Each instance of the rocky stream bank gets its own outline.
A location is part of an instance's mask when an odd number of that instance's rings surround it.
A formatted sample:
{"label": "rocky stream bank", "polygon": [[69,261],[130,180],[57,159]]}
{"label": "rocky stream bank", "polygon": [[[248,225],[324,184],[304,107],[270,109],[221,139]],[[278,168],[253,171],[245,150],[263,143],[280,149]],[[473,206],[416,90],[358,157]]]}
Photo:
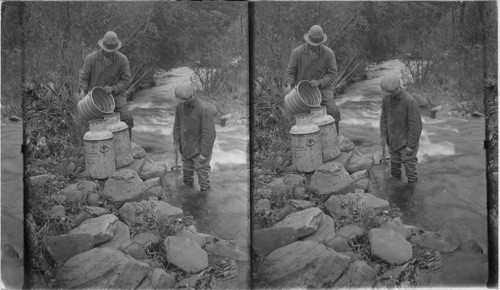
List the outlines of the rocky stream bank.
{"label": "rocky stream bank", "polygon": [[339,135],[341,153],[338,158],[325,163],[312,174],[299,174],[286,161],[284,173],[279,179],[271,172],[258,168],[253,169],[254,188],[253,199],[252,265],[254,286],[260,288],[303,288],[398,287],[432,286],[432,281],[443,268],[443,254],[449,253],[474,254],[486,254],[486,248],[472,238],[470,230],[458,224],[447,225],[442,231],[429,231],[417,225],[407,225],[402,222],[402,214],[399,209],[391,206],[387,200],[378,198],[375,177],[372,171],[375,166],[384,166],[380,154],[362,154],[349,139]]}
{"label": "rocky stream bank", "polygon": [[[193,289],[217,287],[219,281],[235,278],[237,274],[237,261],[249,261],[248,253],[237,246],[234,241],[220,239],[215,236],[198,232],[191,217],[184,215],[183,209],[169,204],[170,191],[165,176],[179,174],[171,169],[169,161],[153,161],[140,146],[132,142],[134,161],[131,165],[117,170],[108,180],[93,181],[86,171],[79,172],[78,166],[72,166],[78,177],[71,181],[49,173],[43,173],[42,169],[34,167],[29,168],[27,181],[35,209],[27,217],[33,273],[32,285],[42,287],[71,288],[102,288],[157,289],[188,288]],[[49,208],[36,211],[36,202]],[[41,219],[46,224],[37,224]]]}

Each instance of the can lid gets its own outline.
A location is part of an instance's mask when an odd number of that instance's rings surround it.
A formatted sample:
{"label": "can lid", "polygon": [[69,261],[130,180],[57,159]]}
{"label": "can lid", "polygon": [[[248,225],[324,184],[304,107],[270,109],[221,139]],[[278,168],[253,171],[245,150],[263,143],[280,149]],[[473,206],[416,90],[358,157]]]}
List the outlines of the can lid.
{"label": "can lid", "polygon": [[113,134],[109,131],[107,130],[103,130],[105,131],[89,131],[84,134],[83,140],[88,141],[101,141],[111,139],[113,138]]}
{"label": "can lid", "polygon": [[290,134],[299,135],[303,135],[316,133],[320,131],[320,129],[316,124],[310,123],[311,124],[301,125],[296,125],[291,128],[290,133]]}

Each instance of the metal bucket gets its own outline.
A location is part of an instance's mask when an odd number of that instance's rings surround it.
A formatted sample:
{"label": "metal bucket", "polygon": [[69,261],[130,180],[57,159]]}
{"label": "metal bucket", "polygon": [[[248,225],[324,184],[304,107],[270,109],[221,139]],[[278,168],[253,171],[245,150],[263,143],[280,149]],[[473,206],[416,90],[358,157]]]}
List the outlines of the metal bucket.
{"label": "metal bucket", "polygon": [[328,115],[325,106],[320,107],[312,108],[311,112],[313,123],[317,125],[320,129],[320,136],[322,151],[323,161],[329,161],[339,157],[341,153],[339,146],[338,146],[336,130],[333,116]]}
{"label": "metal bucket", "polygon": [[301,81],[290,93],[285,96],[285,109],[293,115],[304,113],[310,113],[311,107],[316,107],[320,105],[322,99],[320,91],[317,87],[312,87],[309,81]]}
{"label": "metal bucket", "polygon": [[106,130],[106,125],[105,120],[99,119],[89,121],[90,130],[86,132],[83,138],[84,139],[85,161],[85,166],[92,178],[97,179],[104,179],[108,178],[116,171],[115,162],[115,157],[113,141],[113,135],[110,131]]}
{"label": "metal bucket", "polygon": [[292,161],[298,171],[308,173],[314,172],[318,168],[323,165],[321,145],[320,134],[320,128],[312,122],[312,117],[310,113],[306,114],[295,114],[296,124],[291,129],[290,133],[291,135]]}
{"label": "metal bucket", "polygon": [[115,165],[117,169],[127,166],[133,163],[133,157],[128,129],[129,128],[126,123],[120,121],[120,113],[110,113],[104,115],[104,120],[106,120],[106,126],[107,130],[113,134],[113,140],[115,155]]}
{"label": "metal bucket", "polygon": [[110,94],[105,93],[103,87],[94,87],[83,99],[78,102],[77,107],[78,111],[83,118],[87,120],[98,119],[103,117],[105,113],[112,113],[115,108],[115,102],[113,96]]}

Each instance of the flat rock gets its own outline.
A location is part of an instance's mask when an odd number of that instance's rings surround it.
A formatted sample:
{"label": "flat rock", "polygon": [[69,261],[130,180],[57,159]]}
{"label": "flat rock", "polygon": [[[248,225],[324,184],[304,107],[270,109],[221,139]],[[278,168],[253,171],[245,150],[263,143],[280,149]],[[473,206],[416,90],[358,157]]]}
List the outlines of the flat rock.
{"label": "flat rock", "polygon": [[144,181],[144,183],[146,186],[146,187],[150,188],[158,186],[161,186],[161,182],[160,177],[153,177],[155,178],[148,179]]}
{"label": "flat rock", "polygon": [[413,257],[412,245],[400,234],[393,231],[389,229],[383,229],[375,228],[369,231],[369,236],[372,254],[393,265],[400,265],[405,263],[412,259]]}
{"label": "flat rock", "polygon": [[235,244],[228,241],[219,241],[211,243],[205,245],[205,250],[210,253],[220,256],[229,258],[238,261],[248,261],[249,257],[247,251],[241,249]]}
{"label": "flat rock", "polygon": [[331,163],[327,163],[318,168],[311,178],[310,187],[314,189],[318,190],[321,195],[326,196],[345,194],[353,190],[354,181],[343,167],[337,163],[333,162]]}
{"label": "flat rock", "polygon": [[137,260],[141,260],[145,258],[146,258],[147,255],[143,246],[135,243],[131,243],[123,249],[123,252],[128,255],[132,257]]}
{"label": "flat rock", "polygon": [[297,210],[302,210],[313,207],[316,207],[316,205],[314,202],[303,200],[299,200],[291,199],[287,201],[288,204],[293,207]]}
{"label": "flat rock", "polygon": [[64,262],[76,255],[89,250],[94,247],[94,240],[90,234],[64,234],[62,235],[54,236],[50,236],[46,238],[45,243],[46,248],[49,253],[51,257],[60,262]]}
{"label": "flat rock", "polygon": [[104,288],[135,289],[148,274],[149,266],[136,260],[113,248],[95,248],[73,257],[66,262],[57,274],[56,280],[56,284],[63,289],[78,288],[102,289]]}
{"label": "flat rock", "polygon": [[295,212],[289,215],[283,220],[272,226],[277,228],[282,227],[291,227],[296,229],[298,233],[299,238],[307,236],[315,232],[318,228],[320,222],[322,218],[323,213],[320,209],[315,207],[316,208],[309,208],[301,211]]}
{"label": "flat rock", "polygon": [[157,177],[163,177],[166,170],[166,166],[165,162],[161,161],[156,161],[158,162],[153,161],[148,157],[150,156],[146,156],[143,160],[144,163],[142,168],[139,174],[139,176],[142,180],[146,180]]}
{"label": "flat rock", "polygon": [[50,211],[50,215],[53,217],[64,217],[66,215],[66,211],[64,206],[62,205],[53,205]]}
{"label": "flat rock", "polygon": [[76,228],[68,232],[71,234],[90,234],[93,238],[96,244],[98,244],[110,240],[113,236],[119,222],[117,217],[111,214],[107,214],[99,217],[89,219],[85,221]]}
{"label": "flat rock", "polygon": [[143,246],[144,248],[148,247],[152,244],[156,244],[160,242],[159,237],[155,234],[151,232],[144,232],[136,235],[132,238],[132,242]]}
{"label": "flat rock", "polygon": [[308,198],[308,195],[306,193],[306,188],[302,187],[296,187],[293,192],[294,198],[298,199],[303,200]]}
{"label": "flat rock", "polygon": [[357,204],[358,208],[363,208],[375,210],[388,209],[389,207],[389,202],[385,200],[376,197],[371,194],[367,193],[359,193],[357,192],[353,194],[357,196]]}
{"label": "flat rock", "polygon": [[140,200],[142,196],[146,189],[146,187],[141,179],[136,172],[130,169],[123,169],[114,173],[105,183],[103,194],[109,199],[113,202],[117,202],[121,203]]}
{"label": "flat rock", "polygon": [[370,154],[363,154],[365,155],[358,156],[354,156],[351,158],[349,163],[345,170],[351,174],[363,170],[365,170],[370,171],[374,164],[374,160],[372,155]]}
{"label": "flat rock", "polygon": [[358,171],[351,174],[351,178],[355,181],[368,178],[368,172],[365,168],[364,170]]}
{"label": "flat rock", "polygon": [[173,274],[165,272],[164,270],[159,268],[155,268],[150,274],[150,278],[153,289],[172,289],[175,287],[176,283],[176,276]]}
{"label": "flat rock", "polygon": [[351,140],[342,135],[339,135],[337,138],[341,152],[349,152],[355,148],[355,146]]}
{"label": "flat rock", "polygon": [[271,204],[270,200],[266,199],[258,199],[254,206],[254,211],[255,213],[266,212],[270,212],[271,208]]}
{"label": "flat rock", "polygon": [[119,220],[116,229],[112,238],[106,242],[101,244],[99,247],[109,247],[114,248],[118,250],[124,250],[127,246],[131,244],[130,231],[129,227],[127,225],[120,221]]}
{"label": "flat rock", "polygon": [[347,167],[350,161],[353,156],[354,155],[350,152],[342,152],[339,157],[333,160],[328,162],[329,163],[336,163],[340,164],[345,168]]}
{"label": "flat rock", "polygon": [[300,175],[294,174],[289,174],[283,178],[283,183],[288,187],[296,187],[303,186],[304,184],[304,177]]}
{"label": "flat rock", "polygon": [[329,216],[325,214],[322,214],[320,222],[317,230],[312,234],[304,238],[303,240],[306,241],[306,240],[313,241],[324,244],[331,239],[336,236],[335,229],[335,224],[333,219]]}
{"label": "flat rock", "polygon": [[50,182],[56,179],[56,176],[52,174],[43,174],[39,175],[33,176],[29,178],[30,184],[33,186],[39,187],[42,186],[48,182]]}
{"label": "flat rock", "polygon": [[175,234],[176,237],[185,238],[187,238],[194,241],[199,244],[202,248],[204,247],[206,243],[206,239],[199,234],[194,226],[189,226],[191,227],[185,227],[179,231]]}
{"label": "flat rock", "polygon": [[461,244],[471,239],[471,232],[464,226],[460,224],[445,223],[443,226],[444,230],[440,232],[427,232],[421,233],[411,237],[412,243],[419,245],[423,247],[430,248],[437,250],[441,252],[452,252],[456,250]]}
{"label": "flat rock", "polygon": [[260,256],[265,256],[277,249],[290,244],[298,240],[298,234],[296,229],[289,227],[280,227],[278,228],[270,228],[255,230],[252,231],[252,241],[251,246],[255,253]]}
{"label": "flat rock", "polygon": [[129,169],[134,171],[138,174],[140,173],[144,164],[144,163],[142,159],[134,159],[132,164],[131,164],[120,169],[121,170],[125,169]]}
{"label": "flat rock", "polygon": [[119,209],[119,216],[128,226],[143,225],[147,223],[148,218],[154,219],[158,221],[182,217],[183,213],[182,209],[172,206],[166,202],[154,200],[147,200],[149,201],[131,202],[126,203]]}
{"label": "flat rock", "polygon": [[92,206],[84,206],[83,208],[83,212],[84,211],[92,217],[96,217],[101,216],[106,214],[110,214],[110,210],[105,208]]}
{"label": "flat rock", "polygon": [[173,264],[184,271],[188,273],[198,273],[208,267],[208,256],[206,252],[199,246],[199,244],[189,239],[171,236],[165,238],[164,243],[165,248],[166,252],[167,261]]}
{"label": "flat rock", "polygon": [[269,287],[290,288],[324,288],[328,285],[336,281],[348,267],[350,258],[334,251],[317,242],[309,241],[298,241],[289,245],[279,248],[266,257],[264,261],[259,268],[257,274],[260,279]]}
{"label": "flat rock", "polygon": [[335,283],[333,287],[337,289],[340,288],[356,288],[360,287],[367,288],[372,288],[376,278],[377,274],[375,270],[364,261],[356,260],[350,264],[348,269]]}
{"label": "flat rock", "polygon": [[361,236],[365,233],[364,229],[359,226],[355,224],[352,224],[344,226],[338,230],[336,234],[340,236],[342,236],[348,239],[355,238]]}
{"label": "flat rock", "polygon": [[397,222],[401,220],[389,220],[380,226],[380,228],[385,229],[390,229],[395,231],[396,232],[402,234],[405,239],[409,239],[411,235],[411,234],[410,230],[400,223]]}
{"label": "flat rock", "polygon": [[145,157],[146,155],[146,153],[144,149],[139,145],[134,142],[131,142],[131,145],[133,157],[135,159],[141,159]]}
{"label": "flat rock", "polygon": [[275,222],[279,222],[289,215],[294,212],[296,212],[296,209],[293,207],[289,205],[286,205],[286,206],[280,209],[276,209],[272,211],[272,215]]}
{"label": "flat rock", "polygon": [[100,195],[96,193],[90,193],[87,198],[87,201],[90,206],[98,206],[103,204],[103,200],[102,202]]}

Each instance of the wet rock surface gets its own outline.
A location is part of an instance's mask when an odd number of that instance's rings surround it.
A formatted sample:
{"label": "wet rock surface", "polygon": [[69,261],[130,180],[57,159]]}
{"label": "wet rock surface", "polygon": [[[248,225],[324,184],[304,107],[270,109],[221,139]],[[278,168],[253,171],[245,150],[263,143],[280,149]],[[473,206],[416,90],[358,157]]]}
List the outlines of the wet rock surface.
{"label": "wet rock surface", "polygon": [[321,210],[317,208],[309,208],[304,210],[292,213],[280,222],[276,223],[273,227],[277,228],[282,227],[291,227],[296,229],[298,233],[299,238],[309,235],[313,233],[317,230],[323,214]]}
{"label": "wet rock surface", "polygon": [[115,172],[105,183],[104,191],[103,192],[105,196],[113,202],[122,203],[132,201],[136,201],[140,200],[143,193],[147,188],[142,180],[134,170],[128,169],[122,169],[122,170]]}

